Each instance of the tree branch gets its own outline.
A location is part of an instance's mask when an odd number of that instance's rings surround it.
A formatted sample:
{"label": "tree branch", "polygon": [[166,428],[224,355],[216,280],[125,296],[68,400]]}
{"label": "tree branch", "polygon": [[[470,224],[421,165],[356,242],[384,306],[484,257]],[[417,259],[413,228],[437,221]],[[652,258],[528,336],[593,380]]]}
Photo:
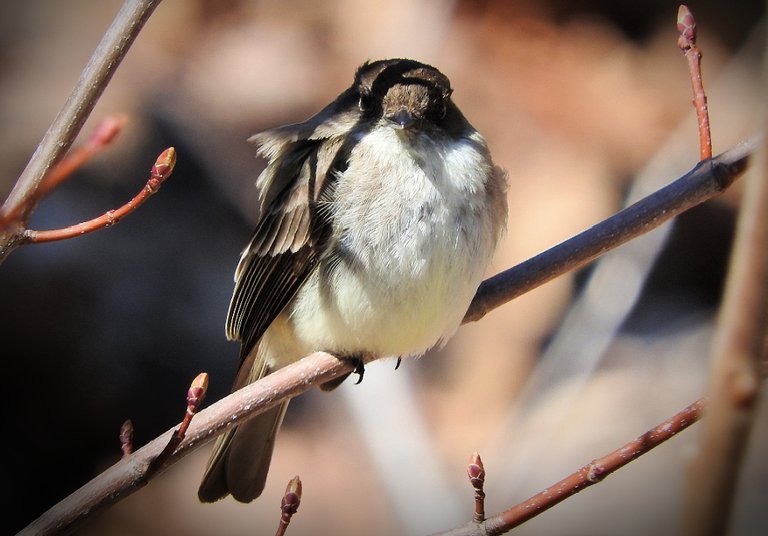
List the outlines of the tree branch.
{"label": "tree branch", "polygon": [[[711,161],[700,163],[690,172],[666,187],[645,198],[569,240],[487,280],[481,286],[463,322],[479,320],[489,311],[534,288],[568,271],[582,266],[603,253],[641,234],[649,231],[676,215],[717,195],[726,189],[745,168],[757,141],[753,140],[742,144]],[[347,360],[339,360],[329,354],[317,352],[233,393],[198,414],[187,432],[187,437],[154,476],[170,466],[192,450],[204,444],[233,426],[306,391],[314,384],[322,384],[354,370],[354,364]],[[134,492],[148,482],[147,468],[168,443],[175,430],[170,430],[131,455],[124,458],[49,510],[24,530],[21,534],[48,534],[73,530],[89,516]]]}
{"label": "tree branch", "polygon": [[70,147],[120,63],[143,26],[161,0],[126,0],[96,49],[63,107],[49,128],[11,192],[1,210],[2,214],[19,214],[19,220],[0,231],[0,263],[17,246],[24,223],[34,209],[34,199],[41,182],[46,174],[62,157]]}
{"label": "tree branch", "polygon": [[525,501],[481,523],[472,522],[464,526],[440,534],[440,536],[490,536],[502,534],[549,509],[571,496],[601,481],[609,475],[672,437],[700,419],[704,401],[698,400],[661,424],[630,442],[606,455],[589,463],[580,469]]}
{"label": "tree branch", "polygon": [[[184,456],[240,422],[279,404],[282,400],[294,397],[308,390],[315,384],[325,383],[353,370],[355,365],[347,360],[339,360],[329,354],[317,352],[231,394],[195,415],[186,432],[186,436],[179,446],[151,476],[156,477]],[[177,431],[173,428],[128,456],[126,456],[50,509],[34,522],[21,531],[19,535],[38,536],[71,532],[91,516],[136,491],[148,483],[147,473],[155,458],[159,456]]]}
{"label": "tree branch", "polygon": [[[96,126],[86,143],[63,156],[46,174],[33,195],[28,198],[26,204],[35,204],[62,183],[94,156],[114,141],[128,120],[127,116],[121,114],[107,117]],[[0,227],[4,228],[12,221],[22,219],[21,214],[24,209],[24,205],[18,205],[11,211],[0,211]]]}
{"label": "tree branch", "polygon": [[755,149],[758,139],[751,139],[722,154],[711,160],[701,162],[691,171],[665,187],[633,204],[590,228],[558,245],[490,278],[482,283],[464,318],[464,322],[477,321],[491,310],[569,271],[582,267],[604,253],[658,226],[675,216],[722,193],[746,168],[749,156]]}

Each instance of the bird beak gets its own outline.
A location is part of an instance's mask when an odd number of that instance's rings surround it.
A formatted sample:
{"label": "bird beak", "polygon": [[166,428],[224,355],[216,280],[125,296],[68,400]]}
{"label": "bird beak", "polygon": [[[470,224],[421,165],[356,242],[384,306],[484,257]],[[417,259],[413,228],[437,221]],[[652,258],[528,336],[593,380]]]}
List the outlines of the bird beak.
{"label": "bird beak", "polygon": [[416,119],[406,108],[402,108],[394,114],[387,115],[386,119],[392,122],[397,128],[401,129],[405,129],[409,128],[415,124]]}

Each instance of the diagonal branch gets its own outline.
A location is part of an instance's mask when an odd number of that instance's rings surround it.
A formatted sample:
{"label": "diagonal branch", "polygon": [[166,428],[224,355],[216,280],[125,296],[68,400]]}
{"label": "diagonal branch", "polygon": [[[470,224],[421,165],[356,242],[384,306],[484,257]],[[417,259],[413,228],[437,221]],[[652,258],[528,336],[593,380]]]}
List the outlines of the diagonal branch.
{"label": "diagonal branch", "polygon": [[631,205],[614,215],[558,245],[490,278],[482,283],[465,317],[463,322],[477,321],[491,310],[569,271],[582,267],[611,249],[649,231],[675,216],[723,192],[746,168],[749,155],[755,150],[757,139],[751,139],[720,155],[713,159],[701,162],[690,172],[663,188]]}
{"label": "diagonal branch", "polygon": [[[349,361],[341,361],[326,353],[317,352],[273,373],[235,392],[198,413],[187,429],[185,438],[178,447],[151,476],[155,477],[193,450],[203,445],[235,424],[275,406],[285,399],[294,397],[310,389],[312,385],[325,383],[353,370],[355,366]],[[126,456],[82,487],[51,508],[35,521],[20,532],[19,536],[37,536],[72,532],[93,514],[98,512],[138,490],[149,482],[147,474],[153,462],[177,432],[174,427],[130,455]]]}
{"label": "diagonal branch", "polygon": [[439,534],[439,536],[487,536],[503,534],[558,504],[569,497],[601,481],[609,475],[661,444],[699,420],[704,406],[704,399],[699,399],[659,425],[619,448],[593,461],[532,497],[480,523],[474,521],[464,526]]}
{"label": "diagonal branch", "polygon": [[[468,322],[478,320],[494,308],[568,271],[583,266],[601,254],[651,230],[676,215],[714,197],[726,189],[746,167],[748,159],[757,142],[752,139],[710,161],[699,164],[690,172],[669,185],[569,240],[487,280],[482,284],[464,320]],[[314,384],[321,384],[353,371],[354,365],[348,361],[341,361],[326,353],[317,352],[233,393],[198,414],[187,432],[187,436],[154,477],[192,450],[204,444],[233,426],[306,391]],[[168,443],[175,430],[170,430],[131,455],[124,458],[49,510],[24,530],[21,534],[48,534],[73,530],[90,516],[132,493],[148,482],[147,468]]]}

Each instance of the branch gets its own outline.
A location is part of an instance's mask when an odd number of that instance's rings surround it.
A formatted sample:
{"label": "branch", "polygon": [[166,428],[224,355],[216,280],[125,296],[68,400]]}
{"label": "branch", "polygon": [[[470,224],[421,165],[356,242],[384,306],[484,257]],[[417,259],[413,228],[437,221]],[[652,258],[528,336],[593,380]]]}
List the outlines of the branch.
{"label": "branch", "polygon": [[675,216],[722,193],[746,168],[749,156],[756,149],[757,139],[751,139],[711,160],[700,162],[693,170],[670,184],[581,233],[542,253],[490,278],[482,283],[464,318],[464,322],[477,321],[491,310],[569,271],[582,267],[604,253],[649,231]]}
{"label": "branch", "polygon": [[[700,163],[690,172],[671,184],[567,241],[485,281],[480,288],[463,322],[479,320],[489,311],[534,288],[568,271],[582,266],[603,253],[645,232],[649,231],[676,215],[717,195],[729,186],[746,167],[748,158],[757,143],[753,139],[708,162]],[[323,384],[355,369],[350,360],[339,360],[327,353],[317,352],[273,373],[231,394],[198,414],[190,426],[185,439],[154,476],[173,464],[193,449],[203,445],[231,427],[306,391],[314,384]],[[130,456],[124,458],[49,510],[24,530],[22,534],[47,534],[74,529],[88,517],[137,490],[148,482],[147,468],[168,443],[174,431],[170,430]]]}
{"label": "branch", "polygon": [[68,150],[108,83],[144,24],[161,0],[126,0],[83,71],[75,87],[58,115],[50,126],[0,211],[3,215],[20,214],[18,223],[0,231],[0,263],[18,244],[20,231],[34,208],[34,198],[46,173],[57,163]]}
{"label": "branch", "polygon": [[702,54],[696,43],[697,36],[695,19],[687,6],[681,4],[678,12],[677,27],[680,34],[678,41],[678,46],[684,54],[688,62],[693,92],[692,102],[696,112],[700,143],[700,160],[705,160],[712,157],[712,149],[710,125],[706,94],[704,90],[701,72],[701,62]]}
{"label": "branch", "polygon": [[[187,430],[185,438],[157,471],[152,472],[151,476],[156,477],[193,450],[203,445],[232,426],[277,405],[283,400],[294,397],[310,389],[313,384],[322,384],[354,370],[354,364],[347,360],[339,360],[329,354],[318,352],[273,373],[235,392],[195,415]],[[153,462],[161,453],[176,434],[175,427],[128,456],[126,456],[50,509],[34,522],[21,531],[18,535],[35,536],[64,533],[73,531],[90,517],[141,488],[149,482],[147,474]]]}
{"label": "branch", "polygon": [[538,515],[573,495],[601,481],[607,476],[661,444],[700,419],[704,402],[701,398],[666,421],[632,441],[604,456],[591,462],[575,472],[525,501],[481,523],[473,522],[461,527],[439,534],[443,536],[490,536],[502,534]]}
{"label": "branch", "polygon": [[[48,171],[32,196],[27,200],[27,204],[36,204],[43,198],[99,152],[112,143],[123,128],[128,119],[126,115],[114,115],[103,119],[96,127],[85,144],[69,152],[55,165]],[[14,220],[20,220],[25,205],[18,205],[10,212],[0,211],[0,227],[4,227]]]}
{"label": "branch", "polygon": [[187,405],[183,420],[178,429],[175,430],[166,446],[163,449],[152,461],[147,469],[145,478],[150,476],[159,470],[176,450],[178,446],[184,439],[194,416],[195,416],[207,393],[208,385],[208,374],[203,372],[197,375],[190,386],[187,395]]}
{"label": "branch", "polygon": [[96,218],[60,229],[46,230],[41,231],[25,229],[21,232],[18,244],[33,243],[42,243],[69,239],[96,231],[114,225],[122,218],[132,213],[152,195],[156,193],[162,184],[171,174],[175,165],[176,158],[175,149],[171,147],[163,151],[158,157],[152,167],[150,174],[150,178],[140,192],[129,201],[118,209],[110,210]]}

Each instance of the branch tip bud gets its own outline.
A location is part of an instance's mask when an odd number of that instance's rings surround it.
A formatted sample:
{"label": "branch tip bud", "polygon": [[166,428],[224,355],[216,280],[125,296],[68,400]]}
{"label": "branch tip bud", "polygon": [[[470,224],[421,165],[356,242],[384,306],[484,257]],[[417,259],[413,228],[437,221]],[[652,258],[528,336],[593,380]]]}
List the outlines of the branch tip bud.
{"label": "branch tip bud", "polygon": [[151,170],[151,177],[161,182],[167,179],[173,171],[176,161],[176,152],[174,147],[169,147],[162,152],[157,158]]}
{"label": "branch tip bud", "polygon": [[294,514],[298,509],[300,504],[302,492],[302,484],[299,476],[297,475],[287,485],[286,490],[281,503],[281,509],[283,514],[290,515]]}
{"label": "branch tip bud", "polygon": [[485,478],[485,469],[481,458],[479,454],[475,452],[472,455],[468,463],[467,472],[470,482],[475,489],[482,489]]}
{"label": "branch tip bud", "polygon": [[208,386],[208,373],[203,372],[198,374],[192,382],[188,391],[187,398],[188,407],[194,412],[200,406],[206,395]]}
{"label": "branch tip bud", "polygon": [[129,418],[123,422],[120,428],[119,437],[122,451],[124,456],[131,455],[133,448],[133,440],[134,430],[132,422]]}
{"label": "branch tip bud", "polygon": [[696,24],[692,13],[686,5],[681,4],[678,11],[677,24],[678,31],[680,32],[680,37],[678,40],[678,45],[683,51],[695,45],[696,39]]}

